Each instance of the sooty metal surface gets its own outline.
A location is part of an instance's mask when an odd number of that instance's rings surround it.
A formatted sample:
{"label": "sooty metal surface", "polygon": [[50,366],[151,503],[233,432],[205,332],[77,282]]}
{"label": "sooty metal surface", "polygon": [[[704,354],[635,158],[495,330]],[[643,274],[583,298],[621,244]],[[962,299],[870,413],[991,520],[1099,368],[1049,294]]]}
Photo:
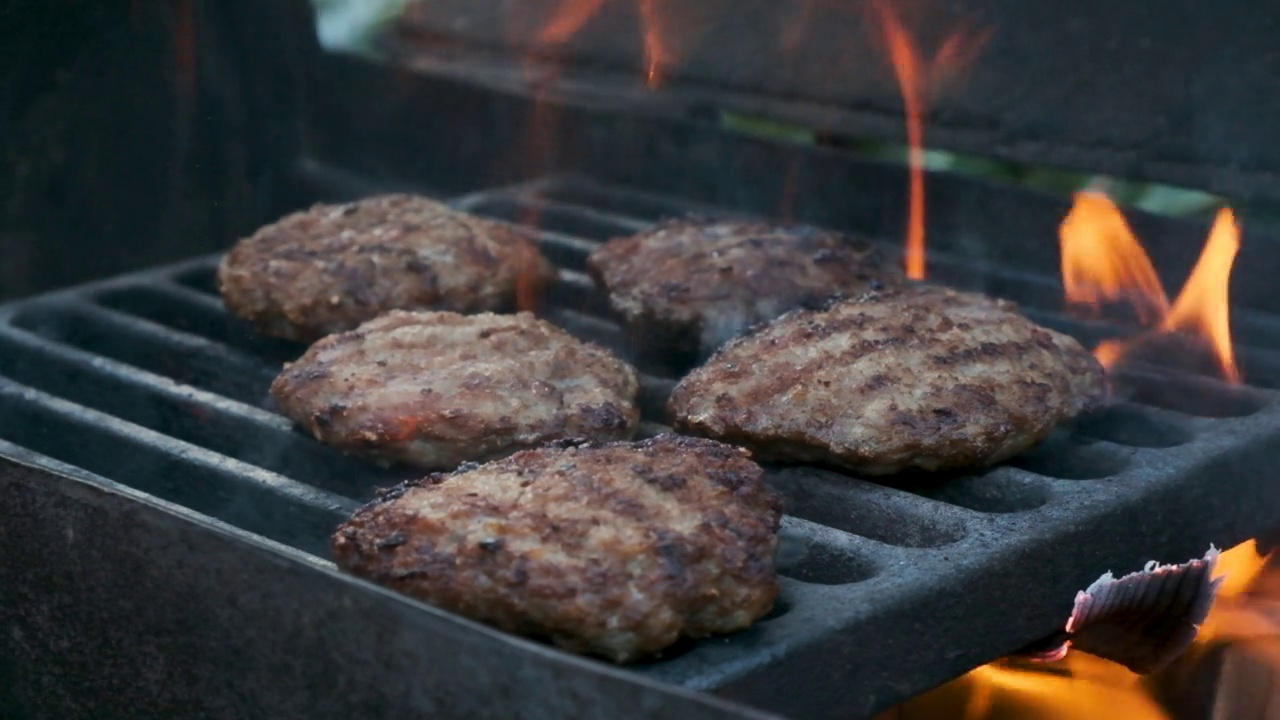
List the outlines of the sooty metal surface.
{"label": "sooty metal surface", "polygon": [[[1127,401],[1059,432],[1037,450],[979,475],[872,482],[817,467],[774,467],[769,476],[789,506],[778,560],[784,591],[772,615],[743,633],[683,645],[665,659],[619,670],[485,630],[334,572],[326,563],[328,536],[347,512],[405,473],[378,469],[313,442],[268,408],[266,388],[282,362],[301,354],[298,345],[263,338],[224,313],[213,282],[217,257],[206,258],[23,301],[0,309],[0,455],[26,466],[85,473],[181,513],[201,515],[249,545],[266,544],[329,575],[314,587],[365,598],[371,593],[422,623],[392,630],[381,613],[340,618],[372,633],[409,633],[413,650],[448,666],[463,651],[474,671],[426,681],[402,667],[379,668],[368,682],[408,687],[439,685],[447,698],[493,691],[491,674],[500,664],[565,669],[571,697],[537,705],[517,693],[531,675],[516,677],[486,708],[498,717],[600,711],[599,689],[638,683],[648,704],[619,699],[611,716],[660,716],[665,712],[743,713],[671,689],[700,690],[794,717],[863,717],[1057,630],[1070,612],[1073,595],[1105,571],[1129,572],[1150,559],[1178,562],[1270,531],[1280,487],[1266,471],[1280,455],[1280,409],[1275,392],[1259,387],[1236,387],[1194,376],[1134,372],[1122,378]],[[536,235],[565,276],[547,312],[552,320],[579,335],[626,352],[622,334],[582,268],[594,242],[643,228],[663,216],[715,211],[566,177],[466,196],[454,205],[479,214],[539,226]],[[930,258],[937,279],[1019,300],[1032,317],[1092,341],[1112,328],[1082,324],[1060,314],[1056,279]],[[645,376],[646,432],[656,432],[673,378]],[[1263,378],[1280,377],[1266,350],[1239,349]],[[438,710],[449,702],[438,699],[394,707]],[[297,597],[308,608],[321,600]],[[488,643],[468,646],[459,637]]]}

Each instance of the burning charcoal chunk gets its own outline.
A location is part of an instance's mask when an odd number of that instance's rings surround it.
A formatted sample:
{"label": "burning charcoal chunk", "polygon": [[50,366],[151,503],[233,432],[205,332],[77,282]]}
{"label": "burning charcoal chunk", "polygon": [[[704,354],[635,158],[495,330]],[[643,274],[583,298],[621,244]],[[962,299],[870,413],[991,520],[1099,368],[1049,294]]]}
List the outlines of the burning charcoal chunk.
{"label": "burning charcoal chunk", "polygon": [[1136,673],[1145,674],[1159,669],[1177,657],[1192,643],[1211,608],[1222,578],[1212,578],[1219,552],[1211,547],[1204,557],[1179,565],[1159,565],[1153,561],[1144,570],[1115,579],[1109,571],[1083,591],[1077,594],[1074,609],[1066,627],[1071,647],[1120,663]]}
{"label": "burning charcoal chunk", "polygon": [[546,639],[565,649],[602,656],[621,663],[655,655],[684,637],[702,637],[743,629],[770,611],[779,590],[774,566],[781,516],[779,504],[764,482],[764,472],[744,450],[713,441],[665,434],[641,442],[560,444],[521,452],[483,466],[406,484],[358,510],[332,537],[333,557],[340,568],[438,606],[509,631]]}
{"label": "burning charcoal chunk", "polygon": [[308,429],[319,440],[379,461],[397,461],[433,470],[451,469],[464,462],[490,460],[549,441],[576,439],[620,440],[632,437],[639,423],[639,382],[634,369],[603,348],[580,341],[530,314],[505,315],[394,311],[351,332],[329,336],[313,345],[299,360],[287,366],[272,384],[271,393],[283,413]]}
{"label": "burning charcoal chunk", "polygon": [[914,469],[933,471],[987,466],[1009,458],[1044,440],[1055,426],[1101,404],[1105,389],[1100,365],[1076,340],[1036,325],[1017,313],[1014,305],[974,294],[920,285],[838,301],[823,310],[796,310],[748,335],[733,341],[676,385],[667,407],[679,431],[745,445],[760,459],[832,463],[872,476]]}
{"label": "burning charcoal chunk", "polygon": [[649,361],[680,369],[698,361],[749,327],[837,293],[858,294],[880,285],[897,286],[904,282],[895,257],[867,241],[838,233],[801,226],[784,226],[739,222],[704,222],[670,221],[639,235],[615,239],[592,252],[587,265],[598,283],[608,291],[613,308],[624,317],[634,348]]}
{"label": "burning charcoal chunk", "polygon": [[229,312],[253,323],[262,333],[308,342],[328,334],[348,330],[392,309],[433,309],[472,312],[508,310],[537,298],[532,290],[553,283],[557,274],[531,241],[494,222],[461,213],[426,198],[400,194],[374,197],[342,206],[321,205],[287,216],[240,241],[220,263],[218,284]]}

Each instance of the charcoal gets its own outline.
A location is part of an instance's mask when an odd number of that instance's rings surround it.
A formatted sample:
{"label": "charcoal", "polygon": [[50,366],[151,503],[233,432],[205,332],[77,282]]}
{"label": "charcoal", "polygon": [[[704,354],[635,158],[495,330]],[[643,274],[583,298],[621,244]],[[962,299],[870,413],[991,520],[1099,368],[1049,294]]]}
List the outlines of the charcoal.
{"label": "charcoal", "polygon": [[1109,571],[1076,596],[1074,608],[1065,628],[1071,647],[1121,664],[1136,673],[1147,674],[1160,669],[1178,657],[1195,639],[1199,629],[1212,606],[1222,578],[1212,578],[1218,555],[1217,549],[1212,547],[1203,557],[1178,565],[1161,565],[1152,560],[1143,570],[1116,579]]}

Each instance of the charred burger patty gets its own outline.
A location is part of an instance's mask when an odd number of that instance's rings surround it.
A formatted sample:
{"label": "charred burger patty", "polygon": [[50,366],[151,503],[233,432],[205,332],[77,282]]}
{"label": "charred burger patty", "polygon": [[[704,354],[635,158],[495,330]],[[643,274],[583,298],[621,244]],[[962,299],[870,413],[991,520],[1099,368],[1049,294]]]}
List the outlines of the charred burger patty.
{"label": "charred burger patty", "polygon": [[398,461],[430,469],[450,469],[462,462],[492,459],[551,440],[574,438],[615,440],[631,438],[640,418],[636,400],[640,388],[635,370],[602,347],[583,342],[528,313],[509,315],[394,311],[351,331],[326,337],[312,346],[298,361],[287,365],[271,386],[271,393],[285,414],[310,430],[318,440],[373,458]]}
{"label": "charred burger patty", "polygon": [[970,293],[925,286],[876,293],[833,303],[825,309],[793,312],[730,344],[678,384],[667,405],[677,430],[742,444],[766,460],[830,462],[867,474],[886,474],[913,468],[930,471],[985,466],[1007,459],[1044,439],[1055,425],[1101,403],[1105,392],[1102,370],[1094,358],[1071,337],[1040,327],[1020,315],[1013,304]]}
{"label": "charred burger patty", "polygon": [[650,356],[663,353],[675,356],[677,366],[702,359],[747,328],[794,309],[818,305],[834,294],[855,294],[903,283],[897,260],[872,243],[840,233],[804,226],[785,226],[754,222],[711,222],[673,221],[633,236],[612,240],[590,253],[588,268],[608,294],[612,308],[623,317],[640,352]]}
{"label": "charred burger patty", "polygon": [[745,628],[770,609],[779,590],[773,564],[780,518],[777,502],[763,483],[763,472],[743,450],[712,441],[668,434],[637,443],[559,445],[521,452],[502,460],[399,486],[355,513],[333,536],[333,558],[343,569],[435,605],[509,631],[547,639],[564,648],[624,662],[654,654],[683,636],[700,637]]}
{"label": "charred burger patty", "polygon": [[530,240],[501,225],[454,210],[427,198],[400,194],[374,197],[343,205],[318,205],[265,226],[239,243],[224,257],[218,272],[219,287],[229,312],[253,323],[262,333],[308,342],[331,333],[348,330],[391,309],[433,309],[472,312],[509,310],[516,306],[518,294],[535,297],[539,289],[554,281],[556,272]]}

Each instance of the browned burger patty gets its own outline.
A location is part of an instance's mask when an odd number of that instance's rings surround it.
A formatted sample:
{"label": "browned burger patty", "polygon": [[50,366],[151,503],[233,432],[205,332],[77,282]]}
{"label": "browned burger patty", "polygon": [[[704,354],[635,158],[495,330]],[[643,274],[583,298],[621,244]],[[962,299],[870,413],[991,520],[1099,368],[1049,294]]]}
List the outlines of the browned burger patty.
{"label": "browned burger patty", "polygon": [[794,312],[729,345],[678,384],[668,404],[677,429],[744,445],[763,459],[828,462],[875,476],[915,468],[930,471],[991,465],[1008,458],[1044,439],[1055,425],[1101,403],[1105,393],[1102,370],[1093,357],[1072,338],[1038,326],[1017,313],[1015,305],[979,295],[932,287],[915,287],[834,302],[828,309]]}
{"label": "browned burger patty", "polygon": [[461,462],[492,459],[551,440],[576,437],[607,440],[630,439],[639,421],[637,398],[639,387],[636,371],[603,348],[583,342],[528,313],[509,315],[394,311],[348,332],[329,336],[314,344],[298,361],[287,365],[271,386],[271,393],[285,414],[310,430],[318,440],[370,457],[398,461],[430,469],[451,469]]}
{"label": "browned burger patty", "polygon": [[581,444],[566,443],[518,453],[502,460],[404,484],[357,511],[333,536],[333,555],[340,568],[435,605],[509,631],[550,640],[564,648],[626,662],[659,652],[682,636],[699,637],[743,629],[770,609],[779,590],[773,564],[780,518],[778,503],[763,482],[763,472],[742,449],[707,440],[665,434],[639,443]]}
{"label": "browned burger patty", "polygon": [[287,216],[240,241],[224,258],[218,271],[219,286],[229,312],[252,323],[265,334],[308,342],[331,333],[348,330],[391,309],[435,309],[462,312],[503,311],[515,308],[518,294],[532,298],[556,278],[556,270],[542,257],[534,243],[499,224],[463,213],[422,197],[398,194],[370,198],[343,205],[320,205]]}
{"label": "browned burger patty", "polygon": [[633,236],[613,240],[592,251],[587,264],[594,278],[608,293],[613,310],[622,315],[640,354],[656,361],[658,352],[670,354],[670,364],[677,367],[702,359],[747,328],[797,308],[817,306],[834,294],[852,295],[903,283],[898,260],[871,243],[844,234],[803,226],[782,226],[753,222],[713,222],[673,221]]}

